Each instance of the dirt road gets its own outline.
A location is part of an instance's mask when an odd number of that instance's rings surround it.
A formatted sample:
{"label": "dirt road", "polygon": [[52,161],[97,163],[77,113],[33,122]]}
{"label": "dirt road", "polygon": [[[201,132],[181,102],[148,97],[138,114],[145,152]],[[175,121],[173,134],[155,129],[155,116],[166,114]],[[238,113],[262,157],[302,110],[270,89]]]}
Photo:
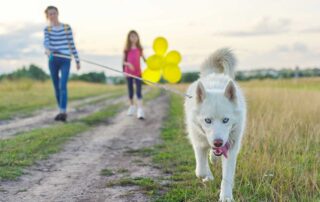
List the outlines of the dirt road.
{"label": "dirt road", "polygon": [[[0,121],[0,139],[4,139],[9,138],[17,134],[17,133],[29,131],[36,128],[43,128],[48,126],[54,124],[55,121],[53,119],[57,113],[57,109],[48,108],[46,109],[42,109],[34,113],[30,116],[26,117],[16,117],[10,120]],[[107,94],[99,96],[91,97],[71,102],[68,111],[69,118],[67,119],[70,121],[75,120],[88,115],[95,112],[109,104],[124,101],[126,97],[124,96],[120,97],[116,99],[108,99],[108,97],[112,97],[115,93],[107,95]],[[89,104],[93,102],[95,104]]]}
{"label": "dirt road", "polygon": [[[136,119],[136,117],[128,117],[125,110],[120,113],[107,124],[97,126],[89,131],[81,134],[75,137],[66,144],[62,152],[52,155],[49,159],[38,162],[38,164],[26,170],[26,174],[16,181],[0,182],[0,201],[11,202],[28,201],[32,202],[39,201],[43,202],[54,201],[130,201],[147,201],[150,199],[140,191],[138,187],[133,186],[119,187],[107,187],[106,184],[111,180],[120,178],[124,175],[131,177],[142,176],[155,177],[160,175],[159,171],[150,165],[150,159],[131,155],[127,151],[151,146],[160,142],[159,134],[163,119],[166,117],[168,106],[168,98],[165,94],[146,104],[145,109],[147,118],[143,121]],[[106,168],[113,170],[126,170],[126,174],[116,172],[111,176],[103,176],[100,174],[101,170]],[[137,160],[144,163],[138,165]]]}

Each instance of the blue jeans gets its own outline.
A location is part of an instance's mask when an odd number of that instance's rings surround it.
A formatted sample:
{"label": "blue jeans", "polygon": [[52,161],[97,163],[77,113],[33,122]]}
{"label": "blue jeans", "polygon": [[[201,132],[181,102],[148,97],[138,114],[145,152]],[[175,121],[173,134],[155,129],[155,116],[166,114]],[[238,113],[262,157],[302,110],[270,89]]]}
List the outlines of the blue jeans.
{"label": "blue jeans", "polygon": [[128,89],[129,97],[132,101],[134,93],[133,81],[134,82],[135,80],[136,86],[136,94],[138,99],[142,99],[142,94],[141,92],[142,84],[140,80],[130,77],[127,77],[127,81]]}
{"label": "blue jeans", "polygon": [[[55,92],[55,94],[58,106],[61,112],[66,112],[67,106],[68,93],[67,90],[67,84],[69,76],[70,66],[71,64],[70,59],[61,58],[57,57],[51,57],[53,58],[49,60],[49,67],[52,80]],[[59,77],[59,72],[61,73]]]}

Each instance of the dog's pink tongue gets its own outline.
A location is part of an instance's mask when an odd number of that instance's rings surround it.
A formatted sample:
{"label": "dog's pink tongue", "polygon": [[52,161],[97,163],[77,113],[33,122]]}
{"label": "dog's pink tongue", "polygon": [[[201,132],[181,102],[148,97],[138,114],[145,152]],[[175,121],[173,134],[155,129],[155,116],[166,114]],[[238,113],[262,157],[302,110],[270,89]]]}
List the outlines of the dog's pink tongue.
{"label": "dog's pink tongue", "polygon": [[226,159],[228,157],[227,154],[229,147],[227,144],[223,147],[222,148],[222,153]]}
{"label": "dog's pink tongue", "polygon": [[219,148],[215,148],[215,150],[219,153],[223,154],[226,159],[228,157],[227,153],[230,146],[231,145],[227,142],[224,146]]}

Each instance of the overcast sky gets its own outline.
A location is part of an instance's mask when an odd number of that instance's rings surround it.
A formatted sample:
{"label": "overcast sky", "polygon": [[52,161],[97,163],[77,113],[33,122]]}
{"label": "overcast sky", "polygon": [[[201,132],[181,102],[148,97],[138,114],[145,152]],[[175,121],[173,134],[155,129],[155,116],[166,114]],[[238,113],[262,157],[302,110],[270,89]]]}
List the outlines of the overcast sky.
{"label": "overcast sky", "polygon": [[[9,72],[22,66],[32,63],[39,65],[47,71],[47,63],[43,48],[43,29],[47,23],[44,14],[44,9],[49,5],[55,5],[60,9],[60,21],[70,24],[73,29],[77,48],[81,57],[92,60],[121,69],[121,56],[127,32],[132,28],[139,32],[147,56],[153,53],[151,49],[153,39],[161,35],[168,39],[170,48],[180,51],[183,57],[181,67],[183,71],[197,70],[200,63],[207,55],[218,48],[226,46],[232,48],[235,52],[239,60],[238,68],[242,70],[270,67],[278,68],[287,67],[292,68],[297,65],[301,67],[320,66],[320,0],[280,0],[276,1],[258,0],[217,1],[213,0],[127,0],[92,0],[88,1],[70,0],[49,1],[45,0],[13,0],[7,1],[1,0],[0,14],[0,73]],[[101,70],[92,66],[83,64],[82,72]]]}

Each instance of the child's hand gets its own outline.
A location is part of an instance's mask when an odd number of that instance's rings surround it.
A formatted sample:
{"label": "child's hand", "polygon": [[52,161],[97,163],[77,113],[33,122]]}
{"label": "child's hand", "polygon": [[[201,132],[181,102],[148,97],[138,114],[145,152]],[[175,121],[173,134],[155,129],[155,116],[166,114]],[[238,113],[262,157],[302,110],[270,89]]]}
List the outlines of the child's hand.
{"label": "child's hand", "polygon": [[129,62],[125,62],[123,63],[131,69],[129,70],[134,70],[134,66],[130,63]]}
{"label": "child's hand", "polygon": [[129,68],[132,70],[134,70],[134,66],[130,63],[129,64]]}
{"label": "child's hand", "polygon": [[51,51],[49,49],[45,49],[45,53],[48,57],[51,53]]}
{"label": "child's hand", "polygon": [[77,63],[76,66],[77,70],[80,70],[81,66],[80,67],[80,63]]}

